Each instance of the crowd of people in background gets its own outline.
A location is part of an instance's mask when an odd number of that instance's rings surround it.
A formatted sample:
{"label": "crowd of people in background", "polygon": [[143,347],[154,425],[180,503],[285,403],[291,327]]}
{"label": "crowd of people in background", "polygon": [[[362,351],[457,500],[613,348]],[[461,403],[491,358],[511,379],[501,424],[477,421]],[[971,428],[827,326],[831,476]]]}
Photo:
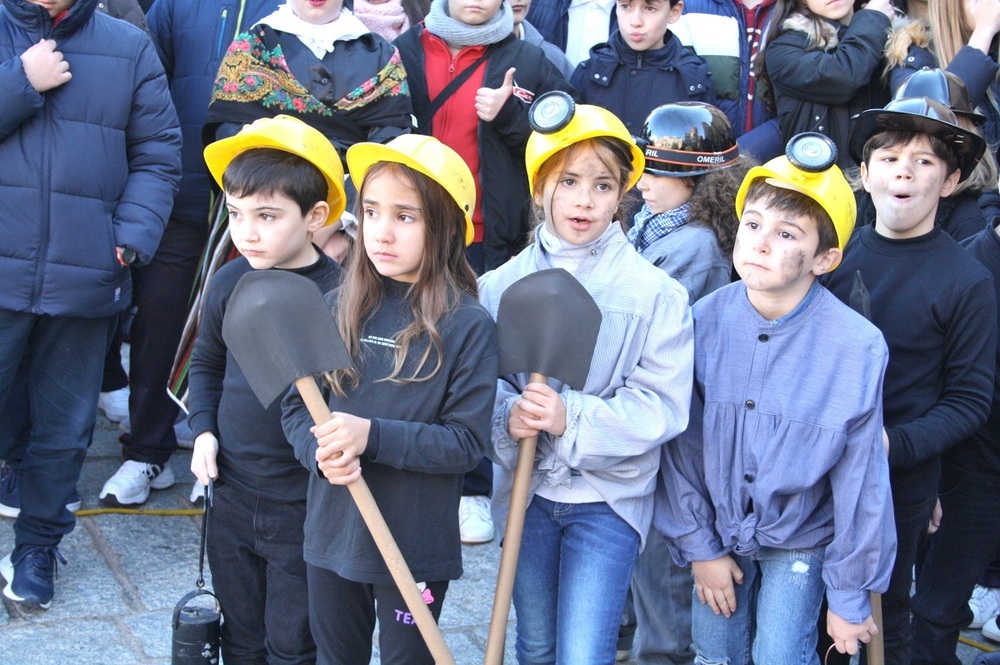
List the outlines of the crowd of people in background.
{"label": "crowd of people in background", "polygon": [[[6,599],[46,609],[56,594],[60,546],[83,502],[133,509],[179,480],[168,462],[179,447],[192,448],[193,503],[214,485],[207,553],[223,608],[222,653],[229,663],[368,663],[377,622],[383,663],[434,662],[346,487],[365,477],[435,619],[462,568],[460,544],[504,543],[520,440],[538,438],[513,595],[518,663],[844,663],[879,634],[888,664],[956,663],[959,632],[969,626],[1000,643],[1000,316],[1000,0],[1,0],[0,37],[0,515],[14,519],[15,546],[0,562]],[[320,380],[332,419],[316,427],[298,390],[263,406],[221,332],[230,297],[245,274],[269,270],[295,272],[320,286],[353,364]],[[553,267],[573,274],[602,312],[600,335],[585,386],[501,373],[496,325],[502,296],[519,281]],[[76,487],[99,413],[121,426],[122,463],[96,497],[80,497]],[[882,624],[873,621],[872,594],[881,594]]]}

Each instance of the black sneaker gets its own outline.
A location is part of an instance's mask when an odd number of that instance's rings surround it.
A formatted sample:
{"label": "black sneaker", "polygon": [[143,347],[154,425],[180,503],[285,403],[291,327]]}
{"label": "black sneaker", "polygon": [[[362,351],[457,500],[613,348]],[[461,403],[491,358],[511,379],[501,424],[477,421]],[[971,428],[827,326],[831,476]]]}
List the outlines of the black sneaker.
{"label": "black sneaker", "polygon": [[[18,486],[18,476],[19,462],[7,461],[0,468],[0,515],[16,519],[19,515],[21,508]],[[71,512],[79,511],[82,504],[81,497],[75,487],[66,508]]]}
{"label": "black sneaker", "polygon": [[43,609],[49,609],[54,593],[54,584],[58,563],[67,564],[56,546],[22,546],[16,548],[12,553],[0,560],[0,573],[7,582],[2,595],[13,601],[35,605]]}

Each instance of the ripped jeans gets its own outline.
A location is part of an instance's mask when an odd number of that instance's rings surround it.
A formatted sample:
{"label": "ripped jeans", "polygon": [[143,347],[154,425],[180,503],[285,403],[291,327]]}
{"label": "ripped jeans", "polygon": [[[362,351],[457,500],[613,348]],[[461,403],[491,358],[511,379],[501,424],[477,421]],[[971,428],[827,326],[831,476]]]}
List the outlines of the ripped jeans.
{"label": "ripped jeans", "polygon": [[744,573],[744,583],[735,587],[737,609],[730,618],[714,614],[708,606],[700,602],[695,591],[692,606],[692,635],[696,652],[695,665],[746,665],[752,663],[760,665],[817,665],[819,661],[816,651],[818,614],[825,589],[822,577],[822,560],[803,551],[761,548],[750,556],[732,556]]}

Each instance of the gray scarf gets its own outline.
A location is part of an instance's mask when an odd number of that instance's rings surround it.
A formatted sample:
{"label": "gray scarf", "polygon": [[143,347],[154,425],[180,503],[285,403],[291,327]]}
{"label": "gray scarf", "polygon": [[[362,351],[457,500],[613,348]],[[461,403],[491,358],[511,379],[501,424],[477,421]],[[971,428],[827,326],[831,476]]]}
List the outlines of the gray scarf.
{"label": "gray scarf", "polygon": [[506,0],[502,3],[498,12],[491,19],[480,25],[470,25],[451,18],[448,13],[448,0],[432,0],[430,9],[424,20],[427,29],[450,45],[459,48],[475,45],[487,45],[499,42],[513,32],[513,19],[511,10]]}

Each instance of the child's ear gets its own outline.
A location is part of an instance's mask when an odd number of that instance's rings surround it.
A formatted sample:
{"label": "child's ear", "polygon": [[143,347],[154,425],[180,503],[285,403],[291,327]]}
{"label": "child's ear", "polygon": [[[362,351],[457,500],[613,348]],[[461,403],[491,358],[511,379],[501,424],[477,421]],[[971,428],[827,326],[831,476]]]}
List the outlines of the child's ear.
{"label": "child's ear", "polygon": [[953,194],[959,183],[961,176],[961,170],[956,168],[945,180],[943,184],[941,194],[940,193],[941,198],[946,198]]}
{"label": "child's ear", "polygon": [[865,191],[870,193],[871,191],[869,184],[868,171],[866,163],[862,162],[860,165],[860,174],[863,187]]}
{"label": "child's ear", "polygon": [[324,201],[319,201],[313,205],[306,217],[308,229],[310,233],[314,233],[325,225],[330,213],[330,209],[328,203]]}
{"label": "child's ear", "polygon": [[681,16],[683,12],[684,4],[683,0],[679,0],[676,4],[671,7],[670,14],[668,18],[668,24],[672,24],[676,22]]}
{"label": "child's ear", "polygon": [[843,255],[842,250],[838,247],[832,247],[821,254],[814,265],[812,271],[817,277],[830,271],[833,266],[839,265],[841,259]]}

